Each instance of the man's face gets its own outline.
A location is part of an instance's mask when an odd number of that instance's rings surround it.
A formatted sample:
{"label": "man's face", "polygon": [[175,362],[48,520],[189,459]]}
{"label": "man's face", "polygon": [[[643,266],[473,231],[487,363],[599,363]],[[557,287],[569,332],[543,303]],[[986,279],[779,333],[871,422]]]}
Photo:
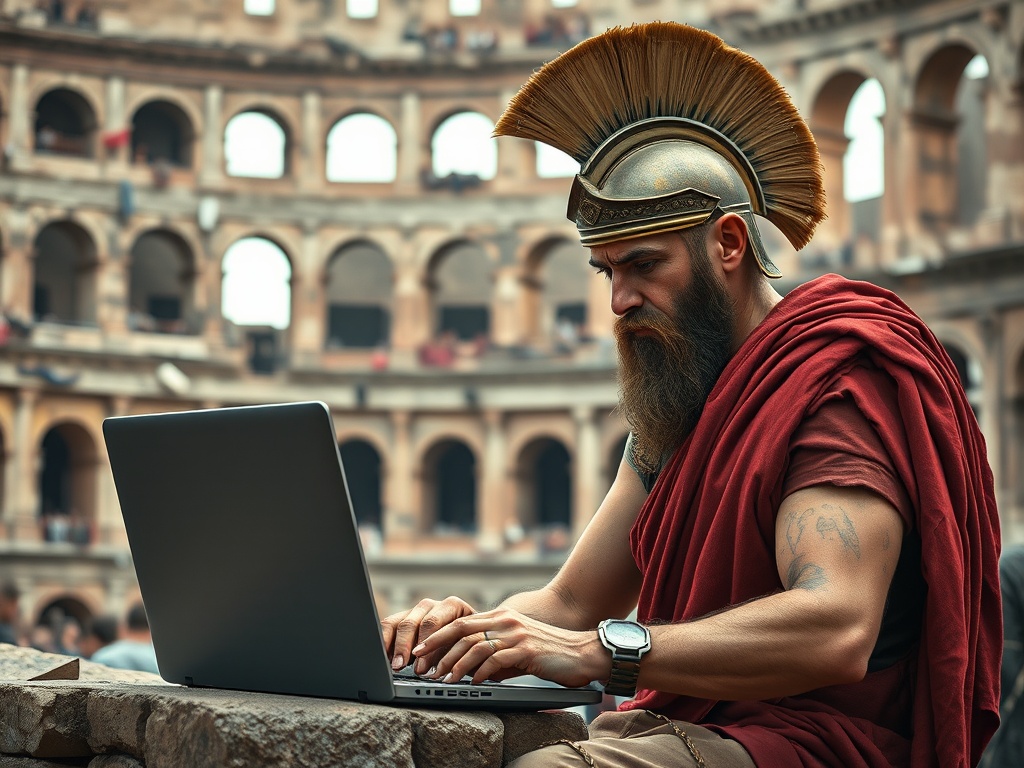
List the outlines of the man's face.
{"label": "man's face", "polygon": [[[709,394],[731,354],[735,310],[729,296],[714,271],[702,235],[687,236],[688,249],[679,233],[667,233],[652,244],[647,237],[606,247],[591,260],[608,273],[612,279],[613,307],[622,309],[614,329],[619,351],[620,408],[636,435],[637,461],[647,469],[660,467],[662,459],[678,447],[693,428]],[[622,280],[616,295],[616,280]]]}

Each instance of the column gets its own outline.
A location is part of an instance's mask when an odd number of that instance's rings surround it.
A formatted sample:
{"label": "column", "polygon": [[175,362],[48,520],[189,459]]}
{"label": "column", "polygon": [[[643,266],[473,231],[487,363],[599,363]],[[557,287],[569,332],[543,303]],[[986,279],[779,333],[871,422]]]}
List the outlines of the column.
{"label": "column", "polygon": [[12,170],[28,170],[31,165],[30,158],[33,146],[32,127],[32,115],[35,109],[28,104],[28,67],[22,63],[18,63],[13,66],[11,77],[10,102],[8,106],[9,120],[9,143],[12,149],[12,154],[9,160]]}
{"label": "column", "polygon": [[414,351],[431,337],[433,324],[430,318],[427,289],[422,280],[416,265],[407,263],[396,268],[393,323],[391,330],[391,345],[393,350],[398,353]]}
{"label": "column", "polygon": [[418,186],[421,167],[431,161],[429,157],[421,158],[421,107],[419,94],[415,92],[407,92],[401,95],[400,110],[400,125],[398,129],[397,166],[397,181],[402,185]]}
{"label": "column", "polygon": [[13,483],[8,491],[8,498],[11,502],[5,509],[8,533],[11,539],[26,541],[39,541],[42,537],[40,532],[38,486],[37,482],[40,457],[40,445],[31,439],[32,419],[39,395],[36,389],[20,389],[17,395],[14,429]]}
{"label": "column", "polygon": [[579,538],[583,531],[594,515],[600,500],[598,494],[601,487],[600,475],[601,465],[599,453],[599,438],[594,407],[581,405],[574,408],[573,413],[577,433],[575,455],[573,463],[573,496],[572,525],[574,540]]}
{"label": "column", "polygon": [[212,84],[206,87],[204,98],[204,127],[202,139],[202,163],[199,177],[201,185],[208,186],[216,186],[224,179],[223,166],[223,121],[222,117],[223,101],[223,90],[220,85]]}
{"label": "column", "polygon": [[[127,537],[110,468],[109,458],[105,445],[102,441],[97,446],[97,505],[94,518],[95,532],[95,543],[104,545],[127,546]],[[111,396],[107,410],[109,416],[123,416],[130,413],[133,398],[126,396]]]}
{"label": "column", "polygon": [[522,324],[518,315],[519,295],[521,289],[518,278],[518,268],[514,266],[503,266],[495,271],[495,283],[491,307],[492,321],[491,338],[492,342],[499,345],[508,346],[524,342]]}
{"label": "column", "polygon": [[411,415],[409,411],[396,410],[391,412],[392,442],[392,452],[388,462],[388,470],[384,492],[383,524],[385,544],[392,541],[408,541],[415,538],[420,527],[419,517],[414,509],[413,494],[414,469],[412,465],[412,450],[410,429],[411,423]]}
{"label": "column", "polygon": [[[106,115],[103,129],[106,133],[128,129],[126,111],[125,79],[119,76],[111,76],[106,82]],[[116,169],[118,177],[122,177],[127,167],[130,149],[130,145],[101,150],[105,159],[105,171],[109,172]]]}
{"label": "column", "polygon": [[298,267],[292,273],[292,317],[290,330],[291,342],[291,355],[293,362],[307,366],[317,366],[324,343],[324,330],[326,311],[322,274],[319,263],[319,237],[315,226],[307,226],[303,231],[302,250],[297,259]]}
{"label": "column", "polygon": [[302,96],[301,144],[298,148],[297,176],[296,183],[299,189],[305,191],[316,191],[322,189],[326,178],[325,155],[325,138],[323,134],[321,115],[321,95],[315,91],[305,91]]}
{"label": "column", "polygon": [[502,546],[502,533],[507,514],[505,496],[503,492],[505,485],[505,439],[503,425],[503,415],[499,410],[488,409],[483,412],[485,429],[484,464],[482,475],[481,507],[478,513],[478,526],[477,547],[484,552],[498,552]]}

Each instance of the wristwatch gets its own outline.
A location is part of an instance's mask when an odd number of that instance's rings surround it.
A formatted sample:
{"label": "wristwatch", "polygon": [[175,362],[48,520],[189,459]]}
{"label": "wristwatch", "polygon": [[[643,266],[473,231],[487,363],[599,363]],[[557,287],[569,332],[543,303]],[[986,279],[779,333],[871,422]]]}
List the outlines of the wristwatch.
{"label": "wristwatch", "polygon": [[612,652],[612,666],[610,678],[604,689],[607,694],[632,698],[635,694],[641,659],[651,647],[651,637],[648,628],[634,621],[615,619],[607,619],[598,624],[598,636],[603,645]]}

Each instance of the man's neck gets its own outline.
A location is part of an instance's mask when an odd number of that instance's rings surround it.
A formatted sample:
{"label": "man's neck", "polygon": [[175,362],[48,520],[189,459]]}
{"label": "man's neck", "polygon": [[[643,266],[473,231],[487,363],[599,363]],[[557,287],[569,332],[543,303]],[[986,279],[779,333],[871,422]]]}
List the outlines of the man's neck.
{"label": "man's neck", "polygon": [[772,285],[765,280],[758,280],[750,290],[744,293],[742,299],[737,302],[735,319],[734,342],[734,351],[739,349],[747,338],[782,298]]}

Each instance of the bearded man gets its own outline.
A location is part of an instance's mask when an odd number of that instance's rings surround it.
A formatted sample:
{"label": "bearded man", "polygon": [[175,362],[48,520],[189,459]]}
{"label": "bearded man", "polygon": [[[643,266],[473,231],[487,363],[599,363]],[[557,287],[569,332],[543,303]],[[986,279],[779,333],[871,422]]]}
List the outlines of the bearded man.
{"label": "bearded man", "polygon": [[1001,636],[998,515],[982,437],[951,361],[923,322],[892,293],[829,274],[781,296],[769,282],[780,275],[758,235],[754,213],[772,221],[800,249],[825,214],[820,165],[812,136],[782,88],[760,64],[708,33],[681,25],[657,23],[610,30],[564,53],[536,73],[509,105],[496,133],[549,142],[581,162],[568,206],[595,268],[609,279],[620,361],[621,406],[633,430],[615,482],[563,567],[547,587],[511,597],[495,610],[479,611],[458,598],[426,601],[384,620],[384,637],[396,669],[413,660],[417,672],[436,679],[500,680],[527,672],[572,687],[600,680],[607,692],[632,699],[592,722],[590,740],[551,745],[519,758],[513,766],[744,766],[974,766],[996,727]]}

